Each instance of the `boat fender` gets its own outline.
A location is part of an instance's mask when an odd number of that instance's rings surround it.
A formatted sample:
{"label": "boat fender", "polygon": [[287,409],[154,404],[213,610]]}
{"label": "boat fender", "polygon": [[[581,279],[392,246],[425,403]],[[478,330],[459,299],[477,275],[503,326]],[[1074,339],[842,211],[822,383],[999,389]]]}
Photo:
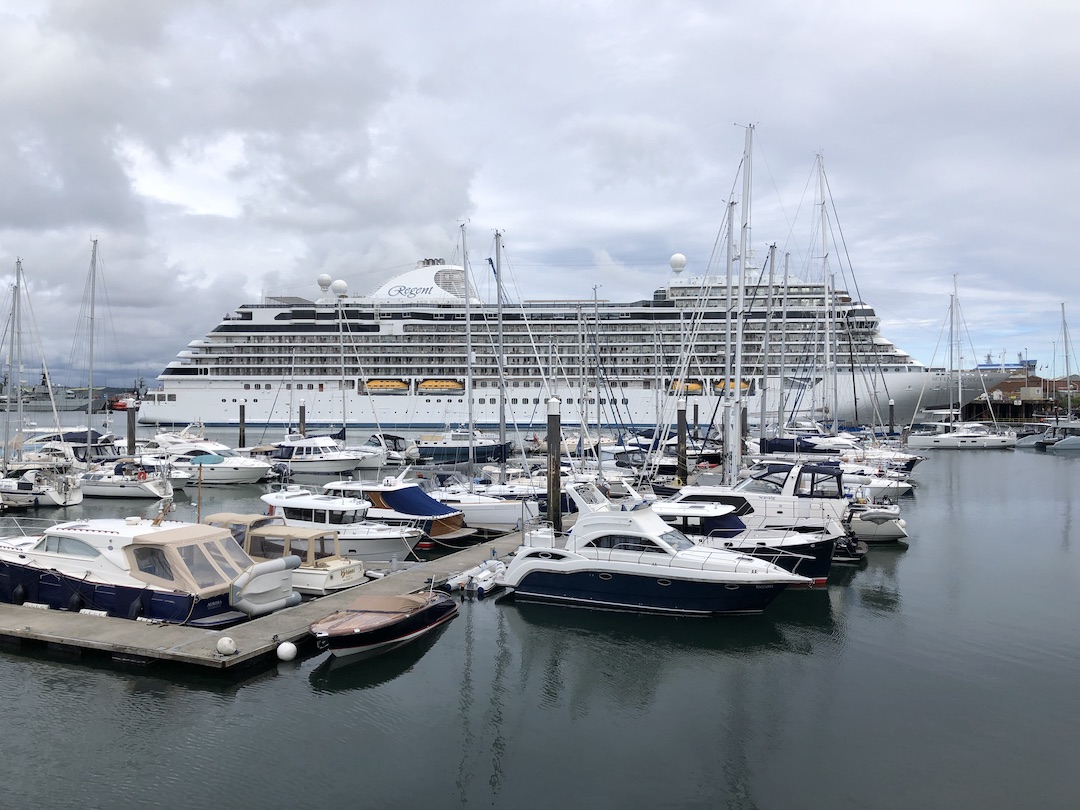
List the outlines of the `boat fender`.
{"label": "boat fender", "polygon": [[21,583],[12,590],[12,604],[21,605],[26,601],[27,596],[25,587]]}
{"label": "boat fender", "polygon": [[138,598],[132,602],[128,610],[127,615],[129,619],[136,620],[143,617],[144,611],[141,598]]}
{"label": "boat fender", "polygon": [[80,612],[85,607],[85,603],[82,597],[79,593],[74,593],[68,601],[68,610],[75,612]]}

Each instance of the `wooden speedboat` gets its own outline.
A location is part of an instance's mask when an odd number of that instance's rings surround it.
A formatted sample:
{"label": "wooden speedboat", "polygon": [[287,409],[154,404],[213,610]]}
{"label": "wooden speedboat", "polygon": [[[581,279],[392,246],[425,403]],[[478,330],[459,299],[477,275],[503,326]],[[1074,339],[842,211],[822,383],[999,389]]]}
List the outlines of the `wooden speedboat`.
{"label": "wooden speedboat", "polygon": [[336,657],[355,656],[359,658],[374,656],[395,649],[428,633],[457,615],[458,607],[454,599],[440,590],[413,594],[393,595],[359,595],[348,608],[334,612],[313,623],[309,628],[320,649],[328,649]]}

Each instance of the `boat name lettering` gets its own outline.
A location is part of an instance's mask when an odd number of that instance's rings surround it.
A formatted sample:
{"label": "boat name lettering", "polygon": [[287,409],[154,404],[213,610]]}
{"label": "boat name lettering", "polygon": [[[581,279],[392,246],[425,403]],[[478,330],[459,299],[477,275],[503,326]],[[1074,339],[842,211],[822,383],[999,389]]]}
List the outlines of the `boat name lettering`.
{"label": "boat name lettering", "polygon": [[341,578],[344,579],[350,578],[354,575],[356,571],[355,567],[349,568],[341,570]]}
{"label": "boat name lettering", "polygon": [[434,289],[432,286],[426,287],[410,287],[403,285],[398,285],[390,288],[388,291],[388,296],[406,297],[413,298],[419,295],[431,295]]}

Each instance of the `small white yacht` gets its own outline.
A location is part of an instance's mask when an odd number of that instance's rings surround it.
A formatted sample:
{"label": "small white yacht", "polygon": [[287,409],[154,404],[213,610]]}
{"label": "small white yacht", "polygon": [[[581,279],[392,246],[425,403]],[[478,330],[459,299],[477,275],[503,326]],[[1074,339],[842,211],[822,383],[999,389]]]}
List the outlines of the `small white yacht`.
{"label": "small white yacht", "polygon": [[289,475],[340,475],[356,469],[360,460],[356,454],[343,450],[331,436],[305,436],[290,434],[287,438],[268,447],[252,448],[250,452],[253,457],[262,457],[274,466],[281,465]]}
{"label": "small white yacht", "polygon": [[426,493],[417,481],[405,480],[410,470],[407,468],[396,476],[387,476],[378,481],[358,480],[338,480],[323,485],[323,491],[332,495],[361,498],[371,503],[370,518],[385,523],[419,527],[427,537],[419,548],[431,548],[435,544],[460,546],[466,538],[472,538],[476,533],[476,529],[467,525],[461,510],[452,505],[440,502]]}
{"label": "small white yacht", "polygon": [[341,552],[344,556],[357,560],[371,561],[406,560],[424,535],[420,528],[407,525],[391,525],[366,519],[372,503],[363,499],[318,493],[293,485],[261,495],[261,500],[268,505],[270,515],[281,517],[286,525],[333,530],[338,533]]}
{"label": "small white yacht", "polygon": [[257,514],[218,513],[203,518],[203,523],[228,529],[241,547],[257,562],[296,556],[302,561],[293,573],[293,587],[301,595],[322,596],[368,582],[362,562],[341,556],[337,531],[285,525],[280,517]]}

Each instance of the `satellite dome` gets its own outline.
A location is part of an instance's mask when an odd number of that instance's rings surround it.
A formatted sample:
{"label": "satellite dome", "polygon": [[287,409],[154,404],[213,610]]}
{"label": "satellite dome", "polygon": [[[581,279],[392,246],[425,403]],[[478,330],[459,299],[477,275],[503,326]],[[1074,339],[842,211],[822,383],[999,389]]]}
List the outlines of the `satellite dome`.
{"label": "satellite dome", "polygon": [[334,281],[330,285],[331,290],[335,296],[340,297],[347,295],[348,285],[344,280],[339,279]]}
{"label": "satellite dome", "polygon": [[675,253],[670,258],[669,263],[674,273],[678,274],[684,269],[687,263],[686,257],[680,253]]}
{"label": "satellite dome", "polygon": [[317,283],[321,290],[325,292],[328,290],[332,282],[332,277],[325,273],[318,276]]}

